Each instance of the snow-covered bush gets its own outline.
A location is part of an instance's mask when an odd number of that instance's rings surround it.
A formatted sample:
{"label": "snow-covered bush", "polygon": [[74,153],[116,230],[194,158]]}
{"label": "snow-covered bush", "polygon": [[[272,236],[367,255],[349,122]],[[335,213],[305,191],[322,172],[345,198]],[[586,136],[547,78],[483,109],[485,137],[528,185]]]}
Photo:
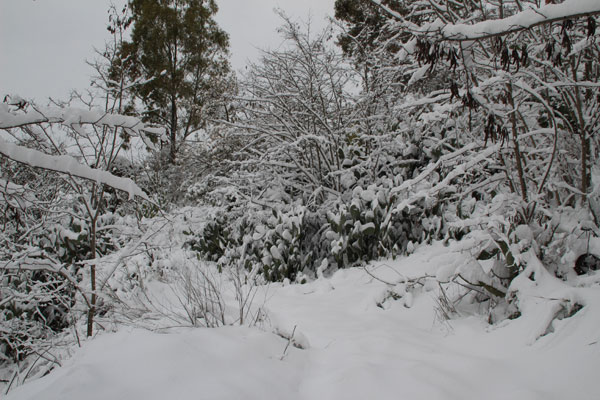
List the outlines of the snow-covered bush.
{"label": "snow-covered bush", "polygon": [[379,188],[372,186],[364,190],[358,185],[353,191],[349,206],[345,204],[340,205],[338,210],[327,213],[329,228],[325,235],[330,242],[331,252],[339,268],[352,265],[359,261],[368,261],[386,255],[390,252],[395,255],[404,251],[409,239],[405,236],[403,241],[402,234],[402,229],[395,229],[391,227],[392,223],[384,224],[387,220],[391,218],[390,213],[393,206],[393,199],[390,194],[390,190],[386,188]]}
{"label": "snow-covered bush", "polygon": [[317,222],[318,216],[303,207],[295,206],[284,206],[277,209],[262,209],[248,205],[243,214],[231,211],[221,212],[198,232],[186,232],[190,237],[186,243],[187,247],[198,252],[203,259],[216,261],[222,271],[233,266],[249,271],[257,270],[267,281],[295,280],[300,274],[314,272],[316,262],[327,256],[321,249],[327,247],[319,239],[319,231],[323,223]]}
{"label": "snow-covered bush", "polygon": [[307,228],[304,220],[307,210],[302,207],[292,207],[288,210],[273,211],[271,216],[255,227],[252,237],[252,247],[259,251],[262,263],[263,273],[268,280],[275,281],[286,279],[295,280],[298,274],[313,268],[315,252],[312,246],[305,246],[306,237],[312,233]]}
{"label": "snow-covered bush", "polygon": [[[75,289],[72,283],[59,274],[42,269],[34,270],[5,269],[0,274],[1,284],[0,295],[2,299],[0,306],[0,363],[21,361],[30,355],[34,354],[59,332],[71,325],[72,321],[71,311]],[[42,264],[44,259],[38,259]]]}
{"label": "snow-covered bush", "polygon": [[225,251],[230,245],[230,233],[227,219],[224,214],[219,213],[215,218],[204,226],[200,232],[184,232],[191,237],[186,243],[186,247],[198,252],[205,260],[217,262],[223,256]]}
{"label": "snow-covered bush", "polygon": [[[389,22],[374,32],[368,21],[346,19],[350,32],[361,32],[351,42],[356,63],[370,66],[373,81],[381,74],[391,77],[404,98],[400,102],[387,92],[382,103],[404,113],[398,122],[397,130],[408,132],[409,142],[424,144],[421,151],[428,156],[404,182],[392,189],[396,203],[391,215],[398,216],[420,202],[429,203],[432,199],[443,208],[434,214],[439,217],[423,224],[440,232],[450,242],[452,238],[463,238],[462,247],[471,254],[468,262],[461,266],[451,265],[439,274],[440,281],[454,280],[482,293],[481,297],[503,302],[511,283],[526,271],[532,255],[541,260],[549,271],[563,279],[573,276],[574,259],[588,251],[581,248],[586,238],[594,236],[597,225],[597,197],[593,193],[593,165],[597,157],[598,103],[598,55],[597,4],[567,0],[560,4],[540,4],[536,0],[513,3],[482,2],[481,7],[470,7],[471,1],[458,1],[445,8],[432,7],[426,3],[413,2],[399,9],[381,3],[369,12],[377,12]],[[361,128],[365,132],[370,124],[362,123]],[[577,220],[569,227],[565,220]],[[355,226],[348,226],[348,232],[355,232]],[[369,31],[373,36],[360,36]]]}
{"label": "snow-covered bush", "polygon": [[577,263],[580,258],[588,256],[597,257],[600,253],[598,245],[598,231],[587,209],[566,207],[554,210],[551,219],[541,215],[529,222],[524,222],[521,213],[523,209],[520,196],[507,194],[498,194],[490,201],[475,201],[463,217],[450,223],[450,229],[460,229],[464,234],[460,241],[447,240],[453,249],[463,254],[463,261],[442,266],[437,273],[437,280],[442,283],[454,282],[459,284],[463,289],[456,291],[452,301],[459,301],[470,291],[475,302],[488,302],[491,323],[507,318],[515,318],[521,314],[520,304],[527,300],[520,297],[525,293],[515,290],[516,285],[521,285],[526,281],[536,282],[540,276],[531,275],[531,262],[535,264],[534,270],[543,268],[543,274],[557,281],[574,281],[577,272]]}

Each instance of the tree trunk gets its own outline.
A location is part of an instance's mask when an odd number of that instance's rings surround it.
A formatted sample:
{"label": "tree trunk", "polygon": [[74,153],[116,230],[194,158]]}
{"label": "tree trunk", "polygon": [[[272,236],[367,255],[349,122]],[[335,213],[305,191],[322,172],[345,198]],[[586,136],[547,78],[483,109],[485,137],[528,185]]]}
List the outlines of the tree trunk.
{"label": "tree trunk", "polygon": [[[575,94],[576,109],[579,133],[581,140],[581,183],[582,201],[584,205],[587,201],[587,197],[590,184],[590,171],[588,159],[590,154],[590,141],[587,135],[587,128],[583,110],[584,107],[579,87],[575,86],[574,88]],[[572,61],[572,72],[573,80],[577,83],[577,69],[574,61]]]}
{"label": "tree trunk", "polygon": [[[96,290],[96,267],[93,262],[90,266],[90,279],[92,295],[91,296],[90,306],[88,311],[87,326],[87,336],[90,337],[93,335],[93,325],[96,309],[96,303],[97,299]],[[92,260],[96,258],[96,219],[94,218],[91,223],[90,241],[90,245],[91,257]]]}
{"label": "tree trunk", "polygon": [[524,174],[524,170],[522,164],[522,155],[520,149],[518,138],[518,129],[517,125],[515,105],[513,96],[512,83],[507,84],[508,93],[508,100],[512,110],[510,118],[511,122],[513,148],[517,169],[521,191],[522,200],[526,203],[528,202],[527,188]]}
{"label": "tree trunk", "polygon": [[177,107],[176,96],[172,94],[171,99],[171,120],[170,143],[170,160],[171,164],[175,164],[177,156],[177,127],[178,123],[177,114]]}

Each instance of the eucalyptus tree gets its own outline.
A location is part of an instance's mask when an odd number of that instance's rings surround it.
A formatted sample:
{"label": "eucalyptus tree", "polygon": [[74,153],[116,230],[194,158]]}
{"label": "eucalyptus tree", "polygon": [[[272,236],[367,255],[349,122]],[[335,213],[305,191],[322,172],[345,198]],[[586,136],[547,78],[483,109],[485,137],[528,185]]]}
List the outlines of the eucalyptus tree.
{"label": "eucalyptus tree", "polygon": [[143,119],[167,127],[169,140],[169,161],[174,165],[181,147],[189,137],[205,127],[207,120],[217,111],[215,106],[228,85],[227,80],[230,68],[227,60],[229,39],[227,34],[218,26],[213,17],[218,10],[215,0],[130,0],[129,4],[132,14],[132,32],[130,41],[122,42],[122,52],[124,57],[132,57],[134,67],[128,71],[130,78],[147,81],[134,90],[144,106]]}

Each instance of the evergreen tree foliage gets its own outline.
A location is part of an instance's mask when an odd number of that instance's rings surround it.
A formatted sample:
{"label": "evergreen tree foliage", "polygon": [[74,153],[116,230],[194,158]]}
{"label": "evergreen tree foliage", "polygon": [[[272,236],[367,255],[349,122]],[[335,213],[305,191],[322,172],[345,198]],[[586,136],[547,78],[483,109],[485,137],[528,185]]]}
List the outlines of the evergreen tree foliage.
{"label": "evergreen tree foliage", "polygon": [[196,133],[205,126],[206,122],[215,112],[215,105],[226,88],[226,77],[229,71],[229,64],[227,60],[229,39],[227,33],[218,27],[213,17],[218,9],[215,0],[132,0],[128,3],[131,8],[133,25],[131,40],[122,44],[123,56],[133,57],[135,66],[130,72],[133,78],[146,80],[136,90],[144,105],[144,119],[167,127],[169,139],[169,162],[175,163],[177,155],[186,139]]}
{"label": "evergreen tree foliage", "polygon": [[[385,27],[387,19],[380,11],[379,7],[374,3],[369,1],[355,0],[335,0],[335,18],[344,24],[346,29],[338,38],[338,43],[345,55],[357,58],[364,58],[368,49],[376,47],[382,36],[385,36]],[[405,1],[383,0],[382,3],[399,13],[405,13]]]}

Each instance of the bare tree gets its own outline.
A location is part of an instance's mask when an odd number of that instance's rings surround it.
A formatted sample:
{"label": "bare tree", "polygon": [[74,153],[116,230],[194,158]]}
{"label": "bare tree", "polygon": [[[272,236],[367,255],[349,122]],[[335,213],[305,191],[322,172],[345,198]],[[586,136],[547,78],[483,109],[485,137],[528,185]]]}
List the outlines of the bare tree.
{"label": "bare tree", "polygon": [[303,198],[308,202],[321,202],[329,195],[337,196],[341,191],[340,173],[344,159],[343,149],[351,139],[348,127],[352,119],[352,103],[348,92],[353,76],[341,56],[330,48],[328,42],[330,34],[328,29],[313,36],[309,25],[303,30],[288,18],[282,15],[284,23],[281,31],[286,41],[283,50],[264,51],[261,60],[256,64],[252,65],[240,85],[241,93],[235,104],[237,115],[236,122],[223,122],[231,127],[230,132],[243,140],[246,145],[240,154],[246,154],[241,163],[247,171],[260,170],[270,185],[278,185],[289,193]]}

